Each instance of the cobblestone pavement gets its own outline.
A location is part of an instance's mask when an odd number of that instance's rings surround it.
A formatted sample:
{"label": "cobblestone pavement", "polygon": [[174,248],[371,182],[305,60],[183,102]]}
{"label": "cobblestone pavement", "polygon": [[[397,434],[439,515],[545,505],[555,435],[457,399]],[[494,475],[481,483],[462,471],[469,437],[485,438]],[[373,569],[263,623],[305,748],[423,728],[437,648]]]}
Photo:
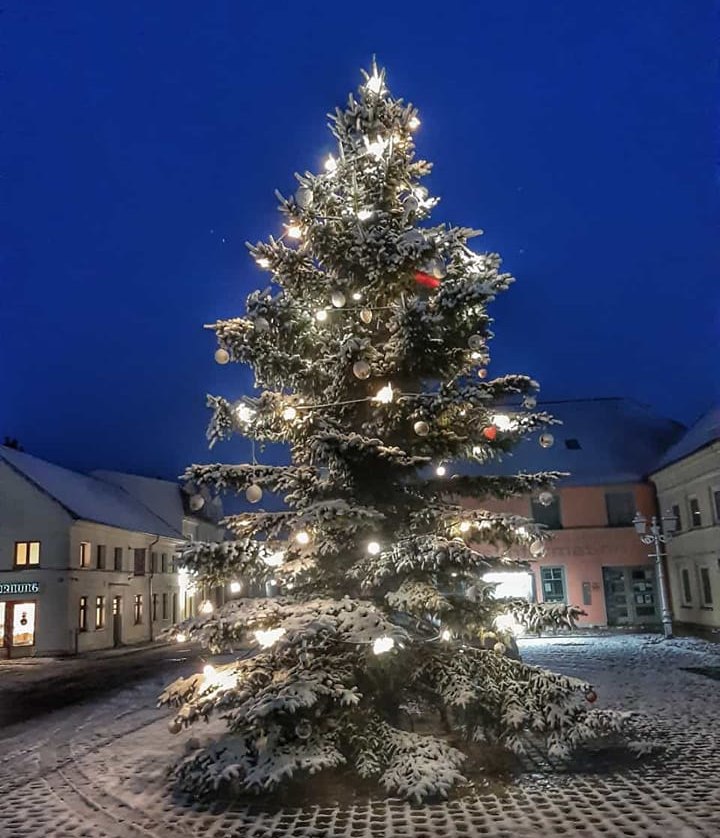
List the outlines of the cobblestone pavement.
{"label": "cobblestone pavement", "polygon": [[528,760],[525,773],[502,792],[437,805],[413,806],[400,801],[380,800],[345,808],[306,807],[269,814],[219,805],[212,810],[184,805],[169,793],[164,775],[168,761],[181,752],[189,733],[173,737],[167,732],[167,714],[153,706],[163,681],[157,677],[107,699],[66,709],[8,731],[0,755],[0,837],[5,838],[79,838],[193,838],[339,836],[346,838],[462,836],[597,836],[629,838],[694,838],[720,836],[720,751],[716,726],[720,704],[716,681],[690,668],[720,669],[720,647],[691,640],[656,642],[649,635],[597,639],[579,637],[523,642],[522,651],[526,661],[581,676],[595,684],[600,696],[599,705],[638,710],[641,728],[653,729],[665,748],[660,756],[633,761],[590,758],[570,769],[550,765],[539,756]]}

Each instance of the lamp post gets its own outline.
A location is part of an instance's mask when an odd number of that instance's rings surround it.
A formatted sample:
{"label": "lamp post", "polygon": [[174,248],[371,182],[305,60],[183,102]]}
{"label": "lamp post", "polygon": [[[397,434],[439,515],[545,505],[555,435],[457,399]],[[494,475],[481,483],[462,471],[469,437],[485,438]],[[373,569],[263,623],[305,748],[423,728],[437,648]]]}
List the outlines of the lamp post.
{"label": "lamp post", "polygon": [[670,512],[666,512],[659,522],[656,516],[652,516],[648,530],[647,519],[638,512],[632,522],[643,544],[654,545],[654,552],[648,555],[655,560],[656,572],[660,597],[661,617],[665,639],[673,636],[672,617],[669,605],[669,599],[661,545],[669,543],[677,526],[677,518]]}

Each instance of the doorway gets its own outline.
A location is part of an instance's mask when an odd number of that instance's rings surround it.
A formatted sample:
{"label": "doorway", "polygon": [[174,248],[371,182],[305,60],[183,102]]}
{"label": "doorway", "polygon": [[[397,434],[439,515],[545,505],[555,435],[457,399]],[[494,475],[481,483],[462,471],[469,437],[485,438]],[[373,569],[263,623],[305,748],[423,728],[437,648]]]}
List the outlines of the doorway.
{"label": "doorway", "polygon": [[122,597],[118,595],[113,597],[112,605],[113,627],[113,646],[116,647],[122,645]]}
{"label": "doorway", "polygon": [[643,567],[603,567],[603,576],[608,626],[636,625],[647,623],[655,623],[659,621],[655,583],[655,573],[652,566]]}
{"label": "doorway", "polygon": [[35,643],[36,602],[32,601],[2,601],[0,605],[0,627],[2,631],[2,646],[5,657],[13,657],[13,650],[19,650],[20,654],[30,652]]}

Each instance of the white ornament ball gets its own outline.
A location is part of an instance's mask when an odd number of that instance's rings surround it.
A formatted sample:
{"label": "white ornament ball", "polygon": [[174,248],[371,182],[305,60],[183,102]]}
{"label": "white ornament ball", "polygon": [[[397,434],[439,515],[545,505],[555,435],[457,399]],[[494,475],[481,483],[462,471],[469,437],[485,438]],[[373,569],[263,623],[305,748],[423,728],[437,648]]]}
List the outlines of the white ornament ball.
{"label": "white ornament ball", "polygon": [[205,503],[205,500],[202,495],[198,494],[190,496],[189,504],[191,511],[195,512],[201,510]]}
{"label": "white ornament ball", "polygon": [[256,484],[253,484],[247,488],[246,492],[246,496],[247,500],[251,503],[255,503],[259,502],[262,498],[263,494],[261,487]]}
{"label": "white ornament ball", "polygon": [[545,548],[542,542],[538,540],[532,542],[529,549],[532,556],[537,557],[541,556],[545,553]]}
{"label": "white ornament ball", "polygon": [[371,371],[370,366],[367,362],[363,360],[359,360],[353,364],[353,373],[357,379],[363,380],[367,379],[370,375]]}
{"label": "white ornament ball", "polygon": [[214,354],[214,358],[217,363],[221,365],[227,364],[230,359],[230,354],[226,349],[222,348],[218,348]]}
{"label": "white ornament ball", "polygon": [[493,651],[498,654],[505,654],[506,649],[505,645],[501,642],[496,642],[493,647]]}
{"label": "white ornament ball", "polygon": [[254,327],[256,331],[260,332],[264,332],[269,331],[270,325],[267,319],[263,317],[257,317],[254,321]]}
{"label": "white ornament ball", "polygon": [[360,312],[360,318],[363,323],[367,324],[371,323],[373,316],[372,310],[364,308]]}
{"label": "white ornament ball", "polygon": [[311,188],[302,185],[296,192],[295,197],[297,205],[302,208],[306,208],[312,205],[314,196]]}
{"label": "white ornament ball", "polygon": [[544,491],[539,494],[538,499],[539,503],[544,506],[548,506],[552,504],[553,500],[553,494],[548,491]]}
{"label": "white ornament ball", "polygon": [[415,432],[419,436],[427,436],[429,432],[430,428],[427,422],[421,420],[414,423],[413,427]]}
{"label": "white ornament ball", "polygon": [[554,443],[554,436],[549,433],[543,433],[539,439],[539,443],[541,447],[546,448],[551,447]]}
{"label": "white ornament ball", "polygon": [[180,733],[182,729],[182,724],[177,718],[173,718],[168,724],[168,729],[170,733],[174,735]]}
{"label": "white ornament ball", "polygon": [[334,291],[331,295],[331,301],[332,305],[336,308],[342,308],[346,303],[346,298],[344,294],[340,291]]}
{"label": "white ornament ball", "polygon": [[468,339],[468,344],[469,348],[473,350],[477,350],[481,349],[484,345],[484,340],[482,336],[478,334],[472,334]]}

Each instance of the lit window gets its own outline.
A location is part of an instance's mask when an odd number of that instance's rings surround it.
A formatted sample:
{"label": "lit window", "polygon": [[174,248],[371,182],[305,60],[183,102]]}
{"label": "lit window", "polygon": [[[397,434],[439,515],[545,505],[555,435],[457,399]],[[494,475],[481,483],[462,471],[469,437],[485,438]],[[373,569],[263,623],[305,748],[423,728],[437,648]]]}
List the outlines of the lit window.
{"label": "lit window", "polygon": [[89,542],[80,542],[80,568],[90,568],[90,552],[91,546]]}
{"label": "lit window", "polygon": [[689,499],[690,519],[691,527],[698,527],[702,526],[702,519],[698,499],[694,497]]}
{"label": "lit window", "polygon": [[105,596],[96,596],[95,623],[96,630],[103,629],[105,626]]}
{"label": "lit window", "polygon": [[87,596],[83,596],[79,598],[78,627],[81,632],[87,631]]}
{"label": "lit window", "polygon": [[40,541],[29,541],[27,542],[16,542],[15,547],[15,557],[14,562],[16,567],[20,567],[35,566],[39,565],[40,547]]}
{"label": "lit window", "polygon": [[142,623],[143,619],[143,601],[142,594],[136,594],[134,598],[134,623],[137,625]]}

